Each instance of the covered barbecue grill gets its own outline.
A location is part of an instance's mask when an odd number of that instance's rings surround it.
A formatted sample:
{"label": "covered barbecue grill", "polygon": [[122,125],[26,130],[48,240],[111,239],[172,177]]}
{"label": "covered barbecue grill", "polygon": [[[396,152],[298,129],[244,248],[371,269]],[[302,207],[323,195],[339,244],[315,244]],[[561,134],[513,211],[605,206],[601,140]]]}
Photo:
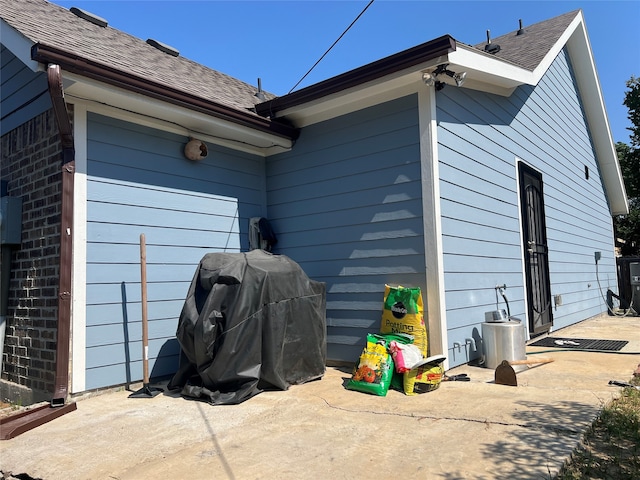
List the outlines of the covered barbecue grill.
{"label": "covered barbecue grill", "polygon": [[191,284],[180,317],[176,335],[181,347],[180,368],[169,383],[169,389],[180,389],[183,396],[202,399],[214,404],[238,404],[264,390],[286,390],[290,385],[302,383],[322,377],[325,371],[326,353],[326,301],[325,284],[309,279],[298,264],[286,256],[271,254],[259,249],[246,253],[214,253],[205,255],[201,260]]}

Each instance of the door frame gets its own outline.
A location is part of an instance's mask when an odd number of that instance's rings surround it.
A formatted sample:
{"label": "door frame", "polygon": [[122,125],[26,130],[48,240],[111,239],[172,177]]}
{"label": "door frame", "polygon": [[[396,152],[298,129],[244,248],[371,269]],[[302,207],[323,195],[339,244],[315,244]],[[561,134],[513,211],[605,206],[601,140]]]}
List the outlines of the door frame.
{"label": "door frame", "polygon": [[[520,159],[516,159],[517,184],[522,252],[525,308],[529,335],[537,335],[551,331],[553,324],[553,313],[551,297],[551,290],[548,251],[548,245],[544,196],[544,184],[541,172]],[[539,184],[540,198],[541,199],[538,223],[542,242],[534,244],[534,250],[541,250],[536,253],[541,254],[545,257],[543,263],[533,267],[530,261],[531,249],[528,243],[529,237],[529,228],[526,222],[528,218],[523,188],[525,176],[533,177]],[[543,297],[547,297],[548,303],[543,310],[545,319],[541,325],[536,325],[536,318],[535,305],[534,292],[536,288],[541,288]],[[530,272],[534,268],[538,276],[539,287],[534,286]]]}

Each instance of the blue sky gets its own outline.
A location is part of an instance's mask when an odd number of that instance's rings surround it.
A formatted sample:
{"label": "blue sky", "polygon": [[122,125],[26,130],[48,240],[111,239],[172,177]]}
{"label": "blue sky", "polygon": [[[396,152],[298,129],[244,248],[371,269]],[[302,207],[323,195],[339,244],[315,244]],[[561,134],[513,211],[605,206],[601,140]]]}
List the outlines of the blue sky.
{"label": "blue sky", "polygon": [[[177,48],[181,55],[254,85],[261,77],[263,89],[278,95],[286,94],[324,53],[368,4],[369,0],[348,1],[310,0],[271,1],[155,0],[52,0],[65,8],[75,6],[105,18],[111,26],[143,39],[152,38]],[[301,88],[446,34],[463,43],[476,44],[486,40],[486,29],[495,37],[517,29],[520,18],[526,26],[577,9],[583,10],[614,140],[629,143],[628,109],[622,104],[627,80],[632,76],[640,77],[640,0],[607,1],[601,0],[565,1],[539,0],[535,1],[425,0],[375,0],[360,19],[297,88]]]}

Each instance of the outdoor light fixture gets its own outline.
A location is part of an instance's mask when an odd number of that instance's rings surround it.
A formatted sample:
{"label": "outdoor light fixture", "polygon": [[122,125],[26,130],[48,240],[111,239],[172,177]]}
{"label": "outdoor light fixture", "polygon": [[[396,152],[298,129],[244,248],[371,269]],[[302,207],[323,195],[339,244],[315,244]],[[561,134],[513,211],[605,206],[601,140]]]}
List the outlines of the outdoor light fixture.
{"label": "outdoor light fixture", "polygon": [[463,72],[459,73],[455,73],[452,78],[455,80],[456,86],[461,87],[463,84],[466,78],[467,74],[467,72]]}
{"label": "outdoor light fixture", "polygon": [[436,82],[435,77],[432,73],[426,72],[425,72],[422,77],[424,82],[427,86],[434,86]]}
{"label": "outdoor light fixture", "polygon": [[440,64],[432,73],[428,72],[423,73],[423,79],[424,83],[428,86],[435,86],[436,90],[440,90],[445,87],[445,83],[437,80],[436,76],[444,74],[452,78],[455,82],[456,86],[461,87],[466,79],[467,73],[465,72],[456,73],[452,71],[447,69],[448,64]]}

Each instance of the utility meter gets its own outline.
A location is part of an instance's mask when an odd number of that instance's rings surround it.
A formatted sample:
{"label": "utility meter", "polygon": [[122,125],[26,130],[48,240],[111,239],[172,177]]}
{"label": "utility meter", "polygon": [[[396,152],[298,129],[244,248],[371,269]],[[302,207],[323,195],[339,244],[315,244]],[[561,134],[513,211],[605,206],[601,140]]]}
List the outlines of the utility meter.
{"label": "utility meter", "polygon": [[22,202],[20,198],[5,196],[0,198],[0,244],[5,245],[19,245],[21,241],[22,213]]}

